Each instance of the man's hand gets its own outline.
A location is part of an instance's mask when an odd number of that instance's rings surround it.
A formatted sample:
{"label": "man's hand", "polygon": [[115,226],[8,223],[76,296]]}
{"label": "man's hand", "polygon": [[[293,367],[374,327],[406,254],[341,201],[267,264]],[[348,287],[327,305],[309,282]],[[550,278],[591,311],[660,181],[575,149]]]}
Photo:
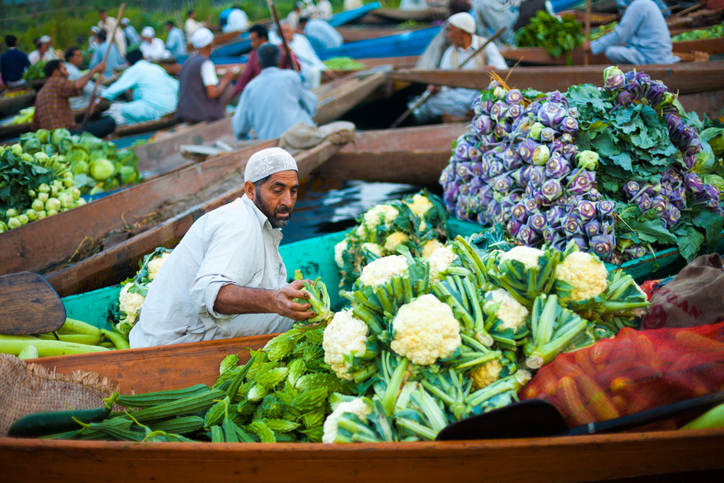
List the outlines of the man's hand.
{"label": "man's hand", "polygon": [[429,86],[428,84],[427,91],[432,95],[436,94],[441,91],[441,86],[435,85],[430,84]]}
{"label": "man's hand", "polygon": [[97,65],[97,66],[93,68],[93,73],[101,73],[101,74],[106,71],[106,63],[104,62],[102,62]]}
{"label": "man's hand", "polygon": [[[302,304],[293,301],[293,299],[307,299],[311,296],[306,292],[302,291],[304,280],[296,280],[290,284],[283,287],[275,293],[274,298],[275,312],[283,316],[299,321],[311,318],[315,316],[315,312],[310,310],[311,306],[309,303]],[[311,281],[307,280],[306,281],[311,283]]]}

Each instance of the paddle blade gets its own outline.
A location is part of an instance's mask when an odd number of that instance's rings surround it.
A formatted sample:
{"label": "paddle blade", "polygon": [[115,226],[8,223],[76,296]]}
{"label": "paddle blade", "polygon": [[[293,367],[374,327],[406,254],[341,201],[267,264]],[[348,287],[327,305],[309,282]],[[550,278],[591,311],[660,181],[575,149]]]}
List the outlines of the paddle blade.
{"label": "paddle blade", "polygon": [[435,439],[439,441],[493,439],[508,439],[552,436],[567,431],[568,427],[559,411],[551,404],[546,401],[538,399],[530,399],[461,420],[445,427]]}
{"label": "paddle blade", "polygon": [[57,293],[41,275],[29,271],[0,276],[0,334],[25,335],[43,333],[57,330],[63,325],[66,319],[66,313],[65,308]]}

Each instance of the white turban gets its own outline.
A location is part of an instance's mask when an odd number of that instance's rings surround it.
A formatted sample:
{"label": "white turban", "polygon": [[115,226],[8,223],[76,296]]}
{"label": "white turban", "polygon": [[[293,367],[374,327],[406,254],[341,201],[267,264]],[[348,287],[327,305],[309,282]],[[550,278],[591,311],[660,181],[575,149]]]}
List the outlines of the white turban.
{"label": "white turban", "polygon": [[211,44],[214,39],[214,35],[208,28],[202,27],[195,31],[192,36],[192,44],[194,48],[199,49],[203,48]]}
{"label": "white turban", "polygon": [[245,180],[253,183],[276,173],[291,170],[298,171],[297,164],[292,155],[282,148],[275,147],[264,149],[253,154],[246,165],[244,177]]}
{"label": "white turban", "polygon": [[51,42],[51,37],[47,36],[48,35],[44,35],[39,38],[39,43],[43,44]]}
{"label": "white turban", "polygon": [[130,22],[128,18],[123,18],[121,21],[121,25],[128,25]]}
{"label": "white turban", "polygon": [[460,12],[449,17],[448,23],[470,34],[474,35],[476,31],[476,23],[474,17],[470,14],[466,12]]}
{"label": "white turban", "polygon": [[144,27],[141,33],[141,37],[154,38],[155,36],[155,32],[153,28],[149,26],[145,26],[147,27]]}
{"label": "white turban", "polygon": [[99,28],[96,26],[91,26],[90,30],[94,33],[98,33],[99,32]]}

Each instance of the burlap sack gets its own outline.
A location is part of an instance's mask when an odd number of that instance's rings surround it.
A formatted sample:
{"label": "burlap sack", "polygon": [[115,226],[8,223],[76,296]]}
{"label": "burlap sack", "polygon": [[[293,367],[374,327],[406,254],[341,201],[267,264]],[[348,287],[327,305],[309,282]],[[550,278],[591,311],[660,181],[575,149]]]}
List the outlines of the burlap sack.
{"label": "burlap sack", "polygon": [[651,300],[651,306],[642,320],[640,329],[657,329],[665,327],[691,327],[711,324],[724,320],[724,271],[722,259],[718,254],[710,254],[696,259],[687,265],[673,280],[656,291]]}
{"label": "burlap sack", "polygon": [[33,413],[74,409],[92,409],[102,407],[104,398],[111,396],[118,389],[118,385],[95,373],[77,371],[69,376],[56,373],[36,364],[27,364],[10,354],[0,354],[0,437],[5,437],[10,426],[14,421],[26,415]]}
{"label": "burlap sack", "polygon": [[317,146],[323,142],[328,141],[336,145],[350,143],[354,138],[354,133],[356,128],[354,124],[346,121],[338,121],[318,127],[309,126],[303,123],[299,123],[291,127],[280,136],[279,143],[279,147],[287,150],[290,154],[295,155],[303,151]]}

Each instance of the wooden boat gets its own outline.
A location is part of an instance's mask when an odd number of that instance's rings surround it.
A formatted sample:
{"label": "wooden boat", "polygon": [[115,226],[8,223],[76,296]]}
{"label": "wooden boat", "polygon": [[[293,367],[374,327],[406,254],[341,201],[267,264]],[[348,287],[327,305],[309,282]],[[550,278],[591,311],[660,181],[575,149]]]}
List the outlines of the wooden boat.
{"label": "wooden boat", "polygon": [[369,26],[356,26],[354,27],[345,27],[336,29],[343,39],[344,43],[349,43],[358,41],[384,37],[421,29],[427,26],[422,26],[414,28],[408,28],[404,30],[400,30],[397,26],[392,27],[386,26],[373,27]]}
{"label": "wooden boat", "polygon": [[[27,93],[13,97],[8,97],[6,96],[0,97],[0,115],[7,115],[29,106],[33,105],[37,93],[31,89]],[[5,92],[7,95],[9,92]]]}
{"label": "wooden boat", "polygon": [[116,128],[110,137],[112,139],[160,130],[161,129],[165,129],[181,122],[176,117],[175,112],[163,116],[159,119],[155,120],[138,123],[122,125]]}
{"label": "wooden boat", "polygon": [[337,28],[347,24],[356,22],[367,15],[371,12],[382,7],[379,2],[373,2],[355,9],[340,12],[332,16],[328,21],[331,26]]}
{"label": "wooden boat", "polygon": [[[214,41],[215,45],[219,46],[223,45],[232,40],[239,37],[243,33],[239,31],[233,32],[218,32],[214,34]],[[190,52],[195,50],[192,43],[188,41],[187,46],[187,50]]]}
{"label": "wooden boat", "polygon": [[325,60],[335,57],[350,57],[356,59],[421,55],[426,47],[440,30],[440,25],[407,32],[403,34],[397,34],[384,37],[358,41],[345,44],[338,48],[328,49],[318,52],[320,59]]}
{"label": "wooden boat", "polygon": [[[724,70],[724,61],[712,61],[667,65],[656,64],[652,65],[624,65],[620,66],[623,71],[635,70],[646,72],[651,78],[661,80],[673,91],[682,94],[691,94],[721,90],[723,85],[721,74]],[[588,66],[534,67],[519,67],[507,72],[499,72],[510,86],[527,87],[534,88],[542,91],[565,90],[573,84],[591,83],[598,86],[602,84],[603,65],[590,65]],[[489,78],[486,74],[487,70],[400,70],[389,73],[389,77],[395,80],[480,89],[486,89],[489,84]]]}
{"label": "wooden boat", "polygon": [[403,22],[409,21],[422,22],[431,22],[435,20],[442,20],[446,18],[447,14],[447,8],[443,7],[434,7],[423,10],[408,10],[381,8],[374,10],[369,17],[378,17],[371,19],[367,19],[371,22],[378,21],[377,18],[382,19],[382,21]]}

